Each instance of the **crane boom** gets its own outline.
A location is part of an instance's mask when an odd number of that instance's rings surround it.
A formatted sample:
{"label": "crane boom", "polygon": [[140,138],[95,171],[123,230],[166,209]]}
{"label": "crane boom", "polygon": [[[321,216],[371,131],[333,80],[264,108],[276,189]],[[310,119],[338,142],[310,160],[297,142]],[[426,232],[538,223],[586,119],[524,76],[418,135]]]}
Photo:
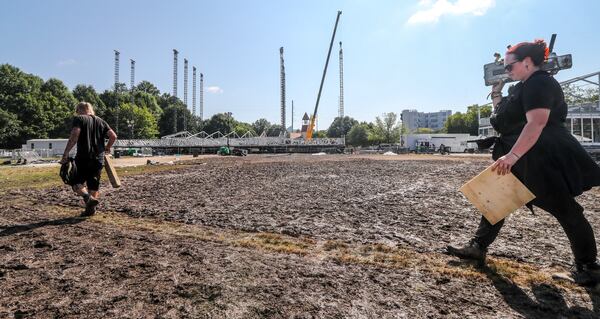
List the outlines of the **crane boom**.
{"label": "crane boom", "polygon": [[332,49],[338,24],[342,11],[338,11],[334,28],[331,40],[327,57],[323,72],[319,90],[313,115],[310,120],[309,126],[307,130],[306,139],[312,139],[312,136],[316,119],[318,107],[320,99],[325,78]]}

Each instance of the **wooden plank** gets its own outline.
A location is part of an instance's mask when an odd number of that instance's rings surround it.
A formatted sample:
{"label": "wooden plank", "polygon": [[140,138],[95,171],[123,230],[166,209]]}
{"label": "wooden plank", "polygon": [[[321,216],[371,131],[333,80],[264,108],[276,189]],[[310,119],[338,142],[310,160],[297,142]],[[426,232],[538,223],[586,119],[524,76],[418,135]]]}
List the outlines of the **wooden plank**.
{"label": "wooden plank", "polygon": [[463,185],[460,190],[465,196],[483,215],[491,224],[495,224],[516,210],[535,198],[535,195],[511,173],[504,175],[499,175],[495,172],[491,170],[491,165],[475,177]]}
{"label": "wooden plank", "polygon": [[121,183],[114,166],[112,161],[112,157],[110,156],[105,155],[104,157],[105,161],[105,168],[110,182],[113,188],[119,188],[121,185]]}

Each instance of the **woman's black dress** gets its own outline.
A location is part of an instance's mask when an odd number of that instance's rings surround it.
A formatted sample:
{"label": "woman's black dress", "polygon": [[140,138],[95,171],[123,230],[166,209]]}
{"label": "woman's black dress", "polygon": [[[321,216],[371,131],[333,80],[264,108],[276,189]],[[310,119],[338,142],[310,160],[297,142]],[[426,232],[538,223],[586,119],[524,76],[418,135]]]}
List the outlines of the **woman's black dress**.
{"label": "woman's black dress", "polygon": [[512,169],[513,174],[531,190],[538,198],[549,196],[569,194],[574,197],[579,195],[593,187],[600,185],[600,167],[566,128],[565,123],[567,112],[567,105],[564,100],[564,95],[559,83],[545,71],[536,71],[525,81],[517,84],[509,90],[509,96],[502,99],[490,120],[491,124],[500,135],[494,146],[493,155],[494,160],[508,153],[516,142],[526,122],[526,113],[530,110],[538,108],[546,108],[550,109],[549,119],[536,144],[516,162]]}

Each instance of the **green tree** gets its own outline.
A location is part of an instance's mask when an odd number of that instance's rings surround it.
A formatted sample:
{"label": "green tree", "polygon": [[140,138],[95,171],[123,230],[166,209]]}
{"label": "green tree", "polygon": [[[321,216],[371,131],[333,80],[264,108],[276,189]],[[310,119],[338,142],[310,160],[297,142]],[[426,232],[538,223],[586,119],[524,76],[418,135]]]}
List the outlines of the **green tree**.
{"label": "green tree", "polygon": [[447,120],[445,124],[445,132],[452,134],[463,134],[478,135],[478,130],[479,126],[478,119],[478,108],[479,110],[481,119],[482,118],[491,116],[491,106],[489,105],[480,106],[476,104],[467,107],[467,112],[465,113],[458,112],[450,116]]}
{"label": "green tree", "polygon": [[11,148],[19,146],[19,141],[15,140],[20,134],[21,120],[20,122],[16,115],[0,108],[0,148],[5,148],[9,147]]}
{"label": "green tree", "polygon": [[135,91],[148,93],[149,94],[155,97],[159,97],[160,96],[160,92],[158,88],[153,84],[150,82],[145,80],[138,83],[139,84],[135,87]]}
{"label": "green tree", "polygon": [[47,123],[45,127],[49,138],[67,137],[70,132],[71,128],[72,119],[75,109],[74,109],[77,102],[68,88],[58,79],[51,78],[43,84],[40,91],[43,108],[43,112],[46,114]]}
{"label": "green tree", "polygon": [[167,135],[183,131],[196,132],[197,128],[197,120],[180,100],[176,104],[170,105],[164,109],[162,114],[158,122],[159,131],[161,136]]}
{"label": "green tree", "polygon": [[396,113],[391,112],[389,113],[383,113],[382,118],[376,117],[374,128],[369,139],[373,142],[388,143],[395,143],[399,142],[401,129],[400,125],[398,122],[398,117]]}
{"label": "green tree", "polygon": [[340,137],[348,134],[349,130],[355,125],[359,122],[350,117],[346,116],[344,117],[336,117],[330,126],[327,131],[327,137]]}
{"label": "green tree", "polygon": [[346,143],[353,146],[365,146],[369,144],[368,135],[368,126],[364,124],[355,124],[350,130],[346,136]]}
{"label": "green tree", "polygon": [[234,129],[236,122],[232,116],[230,112],[226,113],[218,113],[213,115],[208,121],[203,129],[207,134],[211,134],[218,131],[222,133],[222,134],[226,134],[230,133]]}
{"label": "green tree", "polygon": [[3,116],[5,121],[12,123],[15,116],[19,124],[18,136],[14,136],[14,130],[8,130],[13,138],[3,147],[18,147],[28,139],[36,138],[65,137],[68,132],[71,116],[74,110],[75,100],[71,93],[62,82],[56,79],[50,79],[45,82],[39,77],[25,73],[13,66],[4,63],[0,68],[0,109],[4,110]]}
{"label": "green tree", "polygon": [[252,128],[256,134],[260,135],[261,134],[265,131],[269,129],[272,125],[269,121],[263,118],[262,118],[252,123]]}
{"label": "green tree", "polygon": [[[282,131],[281,125],[277,124],[270,124],[272,125],[268,127],[266,131],[266,135],[268,136],[275,137],[280,136],[280,135]],[[316,137],[318,136],[313,136]]]}
{"label": "green tree", "polygon": [[[327,136],[327,131],[325,130],[318,130],[320,131],[316,131],[313,135],[313,138],[326,138]],[[280,127],[279,128],[280,130]]]}
{"label": "green tree", "polygon": [[255,132],[250,124],[242,122],[237,122],[233,130],[240,136],[241,136],[247,133],[247,132],[251,132],[251,134],[256,135],[256,132]]}
{"label": "green tree", "polygon": [[86,102],[91,103],[94,108],[95,112],[97,116],[103,117],[106,112],[106,105],[97,93],[93,86],[89,85],[80,84],[75,87],[73,91],[73,95],[76,100],[80,102]]}
{"label": "green tree", "polygon": [[146,109],[151,112],[154,116],[158,118],[162,114],[162,110],[159,105],[155,96],[151,94],[141,91],[135,91],[132,93],[134,97],[133,101],[135,105]]}
{"label": "green tree", "polygon": [[163,93],[163,94],[157,97],[156,97],[159,107],[163,110],[172,105],[182,104],[183,106],[183,102],[176,97],[171,95],[167,93]]}
{"label": "green tree", "polygon": [[120,108],[119,137],[123,139],[144,139],[157,137],[158,133],[158,128],[157,121],[153,114],[148,109],[127,103],[124,103]]}
{"label": "green tree", "polygon": [[564,86],[563,87],[565,101],[569,106],[573,106],[584,103],[594,102],[598,102],[598,91],[597,87],[588,87],[576,86],[573,84],[569,84]]}

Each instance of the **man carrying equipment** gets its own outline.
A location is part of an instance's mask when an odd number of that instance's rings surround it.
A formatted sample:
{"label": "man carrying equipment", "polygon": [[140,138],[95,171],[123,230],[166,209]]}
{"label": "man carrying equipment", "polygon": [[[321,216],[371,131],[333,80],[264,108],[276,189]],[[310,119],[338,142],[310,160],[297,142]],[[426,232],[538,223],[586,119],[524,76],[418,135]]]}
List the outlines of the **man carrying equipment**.
{"label": "man carrying equipment", "polygon": [[[110,154],[110,150],[117,137],[115,133],[105,121],[95,115],[92,105],[86,102],[80,102],[76,107],[76,114],[73,120],[73,127],[66,147],[62,158],[60,162],[62,164],[68,162],[68,155],[73,146],[77,145],[77,151],[75,161],[77,172],[72,183],[72,188],[78,195],[82,196],[86,205],[85,211],[81,216],[92,216],[96,211],[96,207],[98,204],[100,180],[101,173],[104,163],[104,154]],[[105,138],[108,138],[108,142],[105,147]]]}

